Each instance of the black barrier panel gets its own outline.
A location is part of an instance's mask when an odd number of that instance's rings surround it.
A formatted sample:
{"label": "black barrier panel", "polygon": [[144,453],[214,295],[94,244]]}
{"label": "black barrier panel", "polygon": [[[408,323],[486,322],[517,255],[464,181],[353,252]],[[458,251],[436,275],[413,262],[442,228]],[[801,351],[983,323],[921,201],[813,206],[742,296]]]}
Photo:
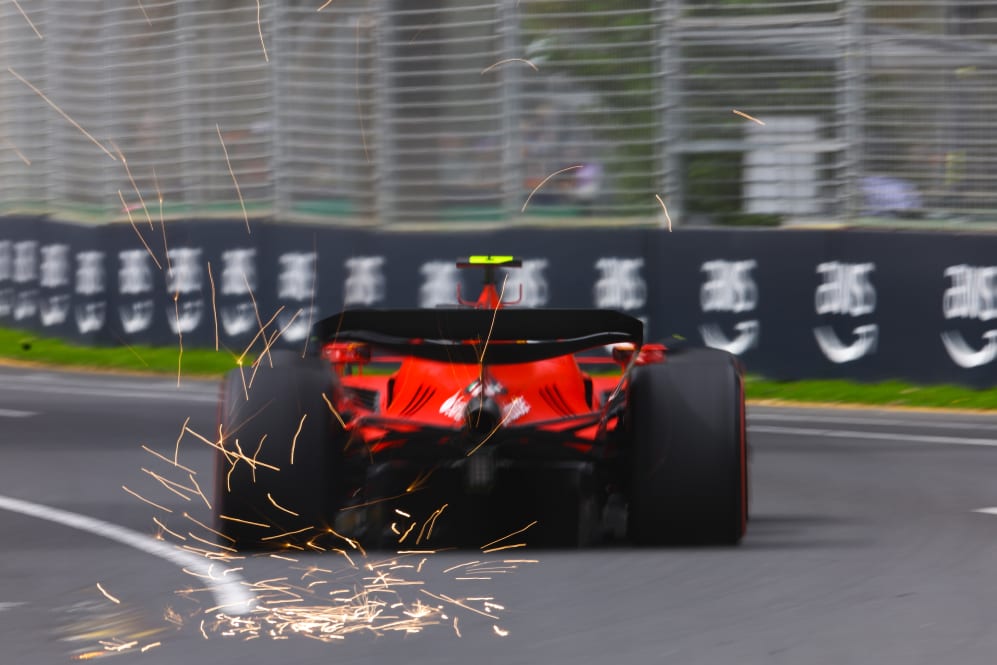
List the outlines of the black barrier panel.
{"label": "black barrier panel", "polygon": [[798,376],[803,361],[812,372],[816,365],[811,340],[801,329],[801,323],[812,309],[812,290],[805,277],[820,260],[824,238],[822,233],[775,233],[757,230],[682,230],[672,233],[656,233],[651,237],[650,270],[651,309],[655,332],[651,339],[677,335],[694,343],[725,349],[741,357],[749,371],[779,378]]}
{"label": "black barrier panel", "polygon": [[58,337],[92,345],[105,345],[121,343],[111,336],[108,325],[108,298],[111,287],[109,258],[107,252],[108,227],[95,227],[43,220],[35,222],[37,289],[37,330],[45,335]]}
{"label": "black barrier panel", "polygon": [[997,382],[997,236],[875,231],[686,230],[526,229],[449,233],[394,233],[254,221],[248,233],[243,221],[178,221],[156,224],[80,226],[24,217],[0,220],[0,324],[91,343],[176,345],[182,333],[185,347],[219,348],[236,356],[267,325],[268,340],[304,349],[310,324],[345,307],[398,308],[456,306],[458,287],[466,300],[478,296],[481,271],[456,269],[455,259],[473,254],[514,255],[523,259],[523,269],[499,271],[508,299],[529,307],[595,307],[622,311],[645,320],[649,341],[676,335],[738,353],[750,371],[781,379],[841,377],[860,380],[901,379],[989,386]]}
{"label": "black barrier panel", "polygon": [[38,313],[39,283],[39,249],[44,219],[32,217],[5,217],[0,224],[0,325],[36,331],[40,328]]}

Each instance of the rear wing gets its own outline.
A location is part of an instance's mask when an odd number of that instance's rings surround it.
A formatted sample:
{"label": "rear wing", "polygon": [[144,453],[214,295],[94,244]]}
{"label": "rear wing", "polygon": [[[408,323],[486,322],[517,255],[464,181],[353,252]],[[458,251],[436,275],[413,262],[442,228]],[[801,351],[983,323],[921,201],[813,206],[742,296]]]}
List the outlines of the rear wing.
{"label": "rear wing", "polygon": [[491,364],[505,364],[536,361],[616,343],[631,343],[640,348],[643,342],[643,324],[639,319],[613,310],[536,308],[532,309],[453,309],[358,309],[346,310],[315,323],[311,339],[316,349],[333,342],[361,342],[385,349],[423,358],[462,363],[476,363],[485,360]]}

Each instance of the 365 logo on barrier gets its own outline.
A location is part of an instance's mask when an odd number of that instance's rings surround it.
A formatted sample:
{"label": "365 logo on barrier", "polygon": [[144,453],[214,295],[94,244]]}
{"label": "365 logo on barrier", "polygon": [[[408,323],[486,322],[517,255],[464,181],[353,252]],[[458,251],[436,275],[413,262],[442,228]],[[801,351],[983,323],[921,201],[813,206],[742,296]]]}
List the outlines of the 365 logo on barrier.
{"label": "365 logo on barrier", "polygon": [[[700,305],[703,312],[714,312],[750,316],[758,306],[759,290],[751,272],[758,266],[754,259],[734,261],[716,259],[703,262],[700,270],[707,276],[700,290]],[[700,327],[701,338],[707,346],[725,350],[733,354],[739,355],[759,345],[760,323],[756,318],[745,318],[733,324],[737,334],[730,338],[716,322],[703,323]]]}
{"label": "365 logo on barrier", "polygon": [[277,296],[285,308],[278,316],[278,323],[282,332],[282,339],[288,342],[295,342],[305,339],[308,335],[317,310],[313,303],[316,296],[316,270],[317,256],[315,252],[290,252],[279,255],[278,262]]}
{"label": "365 logo on barrier", "polygon": [[167,319],[173,334],[190,333],[197,329],[201,321],[204,309],[204,301],[200,294],[202,287],[204,270],[201,263],[202,248],[184,247],[170,248],[168,253],[170,266],[166,273],[166,283],[167,293],[171,300],[177,300],[167,308]]}
{"label": "365 logo on barrier", "polygon": [[[947,267],[943,274],[950,282],[943,295],[943,313],[946,320],[974,320],[986,323],[997,317],[997,266],[973,266],[961,264]],[[966,341],[960,330],[947,330],[941,333],[942,342],[951,360],[962,368],[972,368],[989,364],[997,358],[997,328],[986,330],[982,335],[982,344],[977,348]]]}
{"label": "365 logo on barrier", "polygon": [[222,252],[222,264],[220,292],[224,301],[219,310],[219,317],[226,336],[235,337],[248,333],[257,324],[256,313],[251,297],[257,288],[256,249],[250,248],[237,248]]}
{"label": "365 logo on barrier", "polygon": [[350,258],[345,261],[347,275],[344,285],[344,306],[371,306],[383,300],[386,294],[386,282],[383,271],[385,260],[383,256],[363,256]]}
{"label": "365 logo on barrier", "polygon": [[143,332],[151,327],[154,316],[154,301],[151,296],[153,289],[153,273],[149,257],[145,250],[139,249],[119,251],[118,289],[122,302],[118,309],[119,318],[124,332],[129,335]]}
{"label": "365 logo on barrier", "polygon": [[71,306],[71,297],[68,291],[68,287],[70,283],[70,247],[65,244],[51,244],[40,247],[39,286],[45,291],[39,299],[39,317],[43,326],[48,327],[62,324],[67,320]]}
{"label": "365 logo on barrier", "polygon": [[77,267],[75,277],[75,291],[78,301],[75,308],[75,318],[77,329],[80,334],[87,334],[101,330],[104,326],[106,317],[105,284],[104,252],[91,250],[76,253]]}
{"label": "365 logo on barrier", "polygon": [[[817,286],[815,294],[816,314],[846,316],[854,318],[875,313],[877,295],[871,279],[876,264],[870,262],[860,263],[846,263],[833,261],[819,264],[815,270],[821,277],[821,283]],[[851,334],[852,340],[847,343],[841,340],[831,325],[818,326],[813,331],[817,343],[824,356],[836,364],[852,362],[876,351],[878,340],[878,325],[874,323],[864,323],[853,328]]]}
{"label": "365 logo on barrier", "polygon": [[7,239],[0,242],[0,317],[8,317],[12,315],[14,307],[15,293],[14,289],[10,284],[13,277],[13,243]]}
{"label": "365 logo on barrier", "polygon": [[13,312],[15,320],[20,321],[33,317],[37,312],[38,292],[37,288],[38,252],[38,243],[34,241],[20,241],[13,244],[13,280],[17,289]]}
{"label": "365 logo on barrier", "polygon": [[599,275],[593,289],[595,306],[601,308],[608,308],[629,311],[639,310],[645,306],[647,299],[647,284],[640,272],[645,260],[638,258],[603,257],[597,260],[595,267]]}

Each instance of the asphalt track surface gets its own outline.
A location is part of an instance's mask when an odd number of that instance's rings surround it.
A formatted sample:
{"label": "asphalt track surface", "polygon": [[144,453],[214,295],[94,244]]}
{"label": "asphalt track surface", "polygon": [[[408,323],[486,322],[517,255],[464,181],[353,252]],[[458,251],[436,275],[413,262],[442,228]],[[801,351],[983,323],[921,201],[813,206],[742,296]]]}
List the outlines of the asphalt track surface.
{"label": "asphalt track surface", "polygon": [[[997,416],[774,408],[749,408],[752,494],[750,531],[740,547],[713,549],[636,549],[621,545],[585,551],[452,552],[429,555],[410,593],[432,604],[420,588],[457,598],[491,598],[488,616],[448,606],[447,619],[413,634],[358,631],[328,644],[292,634],[284,641],[265,636],[248,641],[201,628],[196,611],[216,602],[209,591],[192,592],[201,605],[176,592],[202,586],[176,563],[109,537],[50,521],[58,508],[150,536],[158,531],[151,517],[164,514],[123,490],[122,485],[174,511],[206,520],[207,510],[166,491],[141,468],[163,472],[164,464],[141,448],[142,443],[172,459],[182,423],[207,434],[215,422],[215,384],[183,380],[97,376],[9,368],[0,370],[0,610],[0,664],[53,665],[102,649],[100,643],[132,645],[107,662],[173,663],[561,663],[582,664],[862,663],[994,663],[997,645],[997,516],[976,511],[997,505]],[[246,559],[231,580],[244,582],[281,577],[299,579],[307,565],[336,569],[344,585],[360,575],[335,553],[300,556],[298,564],[270,558]],[[210,485],[211,450],[188,435],[177,459]],[[459,580],[450,568],[475,559],[492,567],[491,579]],[[43,507],[39,516],[16,511],[15,499]],[[167,621],[167,607],[192,620]]]}

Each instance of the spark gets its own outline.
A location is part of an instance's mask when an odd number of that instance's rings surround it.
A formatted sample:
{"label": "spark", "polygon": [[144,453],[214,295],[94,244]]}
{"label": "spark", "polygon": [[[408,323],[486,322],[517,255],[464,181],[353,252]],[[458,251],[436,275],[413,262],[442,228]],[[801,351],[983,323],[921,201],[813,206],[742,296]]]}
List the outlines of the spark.
{"label": "spark", "polygon": [[32,163],[30,159],[25,156],[23,152],[20,151],[16,145],[15,145],[5,137],[0,136],[0,140],[15,152],[15,153],[27,166],[31,166]]}
{"label": "spark", "polygon": [[40,90],[21,76],[12,68],[8,67],[7,71],[27,86],[47,103],[57,112],[87,138],[96,145],[109,157],[113,160],[117,161],[116,157],[102,144],[66,113]]}
{"label": "spark", "polygon": [[156,508],[164,511],[170,513],[174,512],[172,510],[166,507],[151,501],[147,499],[130,489],[126,485],[121,485],[122,489],[134,496],[140,500]]}
{"label": "spark", "polygon": [[220,126],[216,122],[216,130],[222,148],[229,172],[233,182],[240,204],[247,230],[247,234],[251,234],[248,215],[240,188],[230,160],[229,154],[220,130]]}
{"label": "spark", "polygon": [[237,364],[241,366],[243,360],[257,340],[263,332],[263,330],[271,324],[284,309],[283,304],[275,311],[274,315],[270,318],[266,324],[263,324],[239,357],[237,359]]}
{"label": "spark", "polygon": [[171,460],[163,455],[142,444],[142,448],[147,452],[166,462],[191,474],[196,474],[196,471],[193,470],[176,462],[175,460]]}
{"label": "spark", "polygon": [[449,504],[446,503],[431,514],[430,518],[424,523],[422,528],[421,528],[416,540],[416,544],[421,544],[423,536],[423,530],[428,527],[428,530],[426,534],[426,538],[427,542],[431,538],[432,530],[434,527],[437,519],[448,506]]}
{"label": "spark", "polygon": [[213,509],[212,508],[211,504],[197,482],[193,475],[188,475],[195,488],[198,494],[202,499],[209,510]]}
{"label": "spark", "polygon": [[339,422],[341,426],[345,428],[346,424],[344,420],[335,408],[334,408],[329,399],[323,391],[322,396],[323,400],[325,401],[329,409]]}
{"label": "spark", "polygon": [[403,543],[408,536],[414,528],[417,522],[413,522],[405,532],[399,537],[398,543]]}
{"label": "spark", "polygon": [[207,261],[207,268],[211,291],[211,300],[214,319],[214,327],[215,349],[216,353],[219,349],[219,336],[218,317],[216,301],[216,291],[210,261]]}
{"label": "spark", "polygon": [[302,416],[292,440],[290,455],[290,464],[293,466],[297,440],[303,428],[304,423],[307,417],[307,413],[302,415]]}
{"label": "spark", "polygon": [[[478,361],[480,373],[479,380],[483,391],[484,385],[483,375],[484,367],[484,360],[493,331],[499,308],[497,305],[493,312],[488,332],[485,339],[481,354]],[[499,306],[504,298],[504,294],[508,281],[509,276],[507,273],[504,277],[501,289],[499,295]],[[479,417],[480,419],[480,410]]]}
{"label": "spark", "polygon": [[733,109],[732,111],[734,114],[749,120],[765,127],[766,123],[761,120],[739,110]]}
{"label": "spark", "polygon": [[183,351],[183,335],[179,317],[179,289],[173,296],[175,308],[177,330],[179,347],[179,351],[177,363],[177,386],[179,389],[181,382],[181,374]]}
{"label": "spark", "polygon": [[565,172],[582,168],[584,164],[576,164],[559,170],[552,173],[543,179],[531,192],[524,203],[521,209],[521,213],[524,213],[530,201],[537,191],[541,189],[548,181],[556,176]]}
{"label": "spark", "polygon": [[525,547],[527,543],[515,543],[517,544],[506,545],[483,550],[484,553],[491,553],[499,551],[518,548]]}
{"label": "spark", "polygon": [[[258,456],[262,449],[263,444],[269,433],[265,433],[261,438],[255,451],[251,459],[255,462],[258,460]],[[251,466],[251,474],[254,485],[256,481],[255,466]]]}
{"label": "spark", "polygon": [[659,195],[655,194],[655,197],[659,203],[664,213],[667,223],[669,232],[672,232],[672,221],[669,214],[666,206],[663,200]]}
{"label": "spark", "polygon": [[269,491],[266,496],[273,506],[284,512],[296,517],[300,516],[299,514],[278,504],[273,498]]}
{"label": "spark", "polygon": [[141,653],[144,653],[155,647],[161,646],[161,642],[156,641],[158,642],[151,643],[142,647],[140,650]]}
{"label": "spark", "polygon": [[480,71],[482,75],[502,65],[513,62],[520,62],[527,65],[537,72],[539,71],[538,67],[534,63],[527,59],[521,58],[508,58],[499,61]]}
{"label": "spark", "polygon": [[498,625],[493,625],[494,632],[500,637],[504,637],[509,635],[509,631],[501,629]]}
{"label": "spark", "polygon": [[180,540],[186,541],[186,537],[170,529],[164,524],[160,521],[154,515],[153,520],[161,529]]}
{"label": "spark", "polygon": [[251,521],[225,515],[219,515],[219,518],[225,520],[262,528],[270,528],[270,525]]}
{"label": "spark", "polygon": [[43,36],[25,12],[20,5],[17,0],[11,0],[14,5],[31,28],[39,39],[44,40]]}
{"label": "spark", "polygon": [[360,126],[362,144],[364,151],[366,161],[369,165],[371,162],[366,135],[366,130],[364,118],[364,111],[360,89],[360,75],[361,69],[359,65],[360,59],[360,32],[361,22],[358,18],[356,22],[355,39],[355,82],[356,92],[355,96],[357,105],[357,114]]}
{"label": "spark", "polygon": [[267,63],[269,63],[269,59],[264,39],[262,27],[261,14],[261,5],[260,0],[257,0],[256,4],[257,8],[257,24],[260,41],[264,56]]}
{"label": "spark", "polygon": [[184,512],[183,516],[206,530],[218,536],[226,539],[231,542],[235,543],[235,539],[227,535],[208,526],[202,522],[196,519],[186,512]]}
{"label": "spark", "polygon": [[[188,535],[195,540],[200,542],[210,547],[214,547],[234,554],[239,552],[238,550],[229,546],[225,546],[198,536],[192,532],[188,532]],[[213,576],[212,579],[216,579]]]}
{"label": "spark", "polygon": [[480,561],[476,560],[472,561],[463,563],[452,566],[444,570],[443,573],[448,573],[459,568],[472,566],[472,565],[480,563]]}
{"label": "spark", "polygon": [[316,12],[320,12],[326,8],[331,4],[332,4],[333,0],[327,0],[324,4],[317,8]]}
{"label": "spark", "polygon": [[185,431],[190,433],[203,442],[215,449],[225,453],[227,457],[234,457],[235,459],[245,461],[251,465],[261,466],[266,469],[279,472],[280,468],[248,457],[240,452],[232,451],[225,448],[220,444],[209,440],[190,428],[186,426]]}
{"label": "spark", "polygon": [[199,628],[202,635],[205,640],[209,639],[207,634],[205,630],[205,621],[203,618],[200,622]]}
{"label": "spark", "polygon": [[[317,274],[317,270],[312,270],[312,280],[310,296],[310,304],[308,312],[307,330],[311,330],[313,321],[312,319],[315,311],[314,301],[315,301]],[[306,356],[310,339],[306,334],[304,345],[302,351],[302,359]],[[313,234],[313,253],[317,258],[317,234]]]}
{"label": "spark", "polygon": [[183,437],[188,425],[190,421],[190,415],[185,420],[182,426],[178,437],[176,441],[175,448],[175,453],[173,462],[174,466],[179,466],[178,461],[180,443]]}
{"label": "spark", "polygon": [[475,613],[488,618],[494,618],[494,616],[465,604],[459,600],[450,597],[444,594],[436,595],[424,589],[420,589],[421,592],[435,599],[450,603],[465,610]]}
{"label": "spark", "polygon": [[144,17],[146,21],[147,25],[151,26],[152,24],[151,20],[146,10],[141,1],[142,0],[137,0],[138,5],[141,10]]}
{"label": "spark", "polygon": [[276,554],[270,554],[270,558],[278,559],[283,560],[294,563],[300,562],[296,559]]}
{"label": "spark", "polygon": [[170,480],[162,476],[143,467],[142,466],[141,470],[159,482],[164,488],[180,497],[186,501],[190,502],[191,498],[177,489],[178,488],[191,492],[194,491],[181,484]]}
{"label": "spark", "polygon": [[399,515],[406,518],[411,518],[411,514],[408,513],[397,508],[393,511]]}
{"label": "spark", "polygon": [[455,616],[454,618],[453,625],[453,629],[455,632],[458,638],[461,638],[462,636],[458,627],[458,621],[459,617]]}
{"label": "spark", "polygon": [[112,140],[111,144],[117,153],[119,159],[124,167],[126,174],[131,185],[139,200],[141,206],[149,223],[150,229],[154,228],[151,216],[148,209],[145,201],[131,171],[126,158],[118,146]]}
{"label": "spark", "polygon": [[159,210],[159,215],[163,241],[164,255],[166,259],[168,271],[172,274],[172,266],[168,248],[165,224],[164,208],[163,207],[164,199],[159,185],[158,176],[154,166],[152,170],[153,174],[154,185],[156,190]]}
{"label": "spark", "polygon": [[302,533],[312,529],[315,527],[310,525],[306,527],[299,529],[270,536],[262,537],[260,541],[269,540],[273,540]]}
{"label": "spark", "polygon": [[256,373],[264,356],[270,359],[270,364],[272,368],[272,358],[270,349],[277,340],[294,322],[303,310],[299,308],[283,328],[277,331],[268,339],[264,332],[264,347],[257,359],[253,362],[254,370],[250,379],[249,385],[251,388],[255,379]]}
{"label": "spark", "polygon": [[524,532],[529,529],[536,525],[539,521],[535,520],[534,521],[522,528],[492,541],[480,547],[484,550],[495,544],[514,536]]}
{"label": "spark", "polygon": [[115,604],[119,604],[122,602],[104,589],[102,585],[98,582],[96,585],[97,589],[101,592],[102,595]]}
{"label": "spark", "polygon": [[153,260],[159,270],[162,270],[162,266],[139,230],[135,224],[130,211],[123,197],[121,190],[118,190],[119,199],[120,199],[130,223],[150,256]]}

